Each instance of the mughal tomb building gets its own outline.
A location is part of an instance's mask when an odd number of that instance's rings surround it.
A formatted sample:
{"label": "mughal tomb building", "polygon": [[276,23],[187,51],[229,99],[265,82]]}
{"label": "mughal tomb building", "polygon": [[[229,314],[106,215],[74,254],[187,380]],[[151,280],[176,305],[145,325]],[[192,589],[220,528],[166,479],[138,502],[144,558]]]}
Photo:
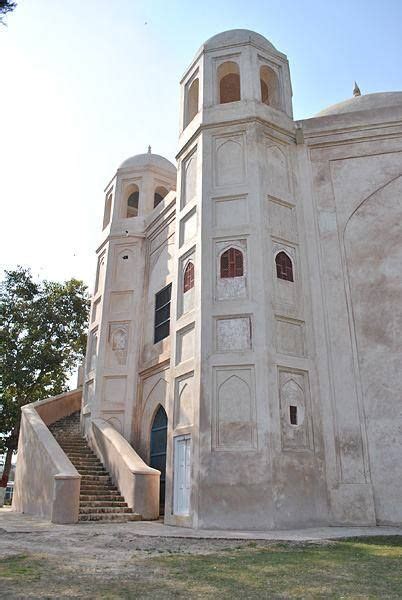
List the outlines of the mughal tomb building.
{"label": "mughal tomb building", "polygon": [[[362,95],[356,86],[354,96],[306,120],[293,121],[291,80],[287,58],[262,36],[246,29],[220,33],[203,44],[181,79],[180,134],[176,165],[150,151],[124,160],[106,189],[103,226],[97,251],[97,271],[91,311],[81,413],[81,431],[132,509],[146,518],[147,501],[153,505],[150,518],[157,518],[157,504],[167,524],[199,528],[263,529],[299,527],[323,524],[346,525],[401,524],[402,516],[402,91]],[[24,503],[22,465],[14,508],[36,513],[33,499]],[[26,461],[32,438],[22,432],[21,465]],[[45,424],[51,427],[56,417],[45,416],[39,411]],[[154,484],[140,488],[147,475]],[[140,512],[134,495],[142,494]],[[57,414],[67,418],[72,409]]]}

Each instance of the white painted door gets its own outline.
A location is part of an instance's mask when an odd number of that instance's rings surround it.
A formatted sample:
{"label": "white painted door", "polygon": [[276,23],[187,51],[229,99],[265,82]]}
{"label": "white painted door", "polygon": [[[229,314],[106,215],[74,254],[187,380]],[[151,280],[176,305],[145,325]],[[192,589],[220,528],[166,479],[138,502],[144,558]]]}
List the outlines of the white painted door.
{"label": "white painted door", "polygon": [[189,515],[190,507],[191,470],[191,437],[190,435],[176,437],[174,443],[174,514],[181,515]]}

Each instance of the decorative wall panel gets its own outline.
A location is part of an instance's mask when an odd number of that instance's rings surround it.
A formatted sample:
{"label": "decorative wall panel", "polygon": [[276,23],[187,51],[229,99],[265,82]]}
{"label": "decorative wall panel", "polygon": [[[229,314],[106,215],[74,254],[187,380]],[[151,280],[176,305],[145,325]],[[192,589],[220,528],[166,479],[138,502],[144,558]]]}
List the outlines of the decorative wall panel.
{"label": "decorative wall panel", "polygon": [[109,324],[108,347],[108,366],[125,366],[127,361],[128,344],[129,334],[129,322],[115,322]]}
{"label": "decorative wall panel", "polygon": [[298,451],[314,449],[312,422],[311,416],[308,377],[307,372],[286,369],[281,367],[278,371],[281,424],[282,450],[294,450]]}
{"label": "decorative wall panel", "polygon": [[176,379],[175,384],[175,427],[182,426],[192,425],[194,420],[193,388],[194,373],[192,372]]}
{"label": "decorative wall panel", "polygon": [[304,322],[280,316],[275,316],[276,324],[276,348],[278,352],[285,354],[302,357],[305,356],[304,324]]}
{"label": "decorative wall panel", "polygon": [[195,335],[194,322],[188,326],[176,332],[177,339],[176,344],[176,364],[178,364],[194,357],[194,349]]}
{"label": "decorative wall panel", "polygon": [[222,229],[247,225],[249,220],[248,215],[247,197],[233,197],[231,198],[215,198],[214,203],[215,201],[214,209],[215,207],[214,222],[215,226]]}
{"label": "decorative wall panel", "polygon": [[197,186],[197,153],[195,150],[184,162],[182,168],[182,199],[181,203],[183,208],[187,204],[196,196]]}
{"label": "decorative wall panel", "polygon": [[194,208],[191,212],[186,215],[180,222],[180,247],[187,242],[195,237],[197,232],[197,218],[196,209]]}
{"label": "decorative wall panel", "polygon": [[220,187],[224,186],[228,186],[241,183],[245,180],[245,167],[244,144],[244,137],[241,135],[234,135],[234,136],[218,138],[215,139],[215,184]]}
{"label": "decorative wall panel", "polygon": [[229,352],[247,350],[251,348],[251,326],[250,317],[245,317],[218,318],[216,321],[216,349],[220,352]]}
{"label": "decorative wall panel", "polygon": [[214,372],[214,398],[212,432],[212,444],[214,450],[232,450],[236,451],[253,450],[257,448],[254,371],[254,367],[215,367]]}
{"label": "decorative wall panel", "polygon": [[126,398],[126,377],[122,376],[105,376],[103,382],[103,410],[107,410],[106,405],[115,409],[119,406],[119,407],[123,408],[125,404]]}
{"label": "decorative wall panel", "polygon": [[280,199],[285,199],[289,197],[290,193],[290,183],[289,166],[287,154],[287,150],[276,145],[274,145],[268,142],[266,153],[267,174],[269,190],[269,194]]}

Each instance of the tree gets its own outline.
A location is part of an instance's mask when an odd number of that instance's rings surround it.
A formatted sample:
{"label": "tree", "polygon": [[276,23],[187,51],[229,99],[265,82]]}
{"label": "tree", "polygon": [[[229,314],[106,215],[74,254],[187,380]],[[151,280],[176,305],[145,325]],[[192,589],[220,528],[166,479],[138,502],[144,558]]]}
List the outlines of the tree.
{"label": "tree", "polygon": [[5,462],[0,487],[6,487],[11,466],[12,455],[17,449],[22,405],[67,391],[67,381],[73,370],[84,355],[86,346],[86,333],[89,305],[87,289],[83,282],[74,279],[61,283],[49,281],[35,282],[29,269],[19,267],[15,270],[5,271],[4,279],[0,284],[0,452],[5,454]]}
{"label": "tree", "polygon": [[16,2],[15,2],[8,0],[0,0],[0,24],[4,24],[4,17],[8,12],[12,12],[16,7],[17,6]]}

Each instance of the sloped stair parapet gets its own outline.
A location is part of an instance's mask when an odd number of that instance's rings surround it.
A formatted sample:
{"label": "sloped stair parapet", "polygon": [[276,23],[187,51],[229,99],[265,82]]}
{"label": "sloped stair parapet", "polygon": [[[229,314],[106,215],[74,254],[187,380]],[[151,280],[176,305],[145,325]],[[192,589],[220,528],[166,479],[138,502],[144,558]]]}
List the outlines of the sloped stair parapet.
{"label": "sloped stair parapet", "polygon": [[52,434],[47,426],[54,422],[75,412],[81,403],[82,390],[80,389],[21,407],[21,422],[13,500],[13,510],[42,517],[50,520],[54,523],[64,524],[77,523],[79,515],[79,501],[81,476]]}
{"label": "sloped stair parapet", "polygon": [[150,467],[142,460],[129,443],[113,426],[101,419],[93,419],[88,438],[89,445],[97,455],[119,489],[129,507],[142,516],[142,520],[154,520],[159,518],[159,499],[160,471]]}
{"label": "sloped stair parapet", "polygon": [[79,518],[79,522],[107,521],[124,522],[142,519],[140,515],[135,513],[127,504],[117,488],[112,482],[109,474],[89,446],[86,439],[80,434],[80,410],[55,422],[49,428],[54,437],[70,459],[81,476]]}

